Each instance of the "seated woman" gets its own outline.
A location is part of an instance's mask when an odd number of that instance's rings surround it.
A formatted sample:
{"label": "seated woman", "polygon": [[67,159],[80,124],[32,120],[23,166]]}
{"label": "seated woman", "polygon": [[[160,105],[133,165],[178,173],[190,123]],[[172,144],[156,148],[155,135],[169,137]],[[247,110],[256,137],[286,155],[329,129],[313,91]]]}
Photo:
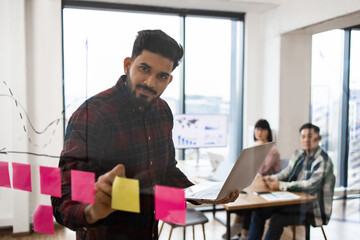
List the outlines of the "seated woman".
{"label": "seated woman", "polygon": [[[245,211],[240,211],[236,215],[234,223],[231,227],[230,232],[231,237],[235,236],[241,233],[241,236],[239,240],[247,240],[248,236],[251,218],[252,210],[243,210]],[[280,171],[281,166],[280,165],[280,155],[275,145],[274,145],[269,152],[265,159],[263,164],[260,168],[258,173],[262,175],[269,175],[274,174]],[[261,119],[256,122],[254,132],[254,140],[256,145],[258,145],[273,141],[271,129],[269,124],[266,119]],[[226,233],[222,235],[223,239],[227,238],[226,237]]]}

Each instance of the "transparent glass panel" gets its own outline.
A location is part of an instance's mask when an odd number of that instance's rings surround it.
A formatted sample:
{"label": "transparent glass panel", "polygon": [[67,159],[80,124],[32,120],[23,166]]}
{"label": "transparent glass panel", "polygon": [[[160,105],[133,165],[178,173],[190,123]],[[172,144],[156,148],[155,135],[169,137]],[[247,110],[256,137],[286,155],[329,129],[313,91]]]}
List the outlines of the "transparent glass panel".
{"label": "transparent glass panel", "polygon": [[321,146],[326,151],[332,159],[335,167],[334,171],[337,176],[337,184],[339,183],[340,177],[340,155],[341,127],[341,99],[343,92],[338,89],[342,89],[343,79],[343,56],[344,35],[343,30],[333,30],[313,35],[312,42],[312,58],[311,93],[311,121],[320,127],[320,132],[322,136]]}
{"label": "transparent glass panel", "polygon": [[[230,122],[231,76],[231,68],[241,68],[240,64],[231,61],[231,51],[242,52],[238,49],[231,49],[231,41],[236,33],[238,43],[236,48],[242,48],[242,28],[231,29],[232,20],[219,18],[203,17],[186,17],[186,33],[183,32],[183,18],[176,15],[143,13],[126,11],[111,11],[65,8],[63,12],[64,38],[64,87],[65,115],[66,121],[83,101],[97,93],[112,87],[123,73],[123,59],[131,55],[132,45],[138,31],[145,29],[161,29],[182,44],[182,36],[186,36],[185,54],[186,66],[184,75],[182,71],[182,63],[173,73],[173,80],[161,97],[166,100],[175,115],[181,112],[181,98],[183,82],[185,77],[185,99],[186,113],[205,114],[227,114]],[[206,158],[208,149],[226,158],[229,151],[229,141],[227,146],[212,150],[208,148],[200,151],[188,150],[192,158],[202,155]]]}
{"label": "transparent glass panel", "polygon": [[348,127],[349,131],[349,141],[348,164],[348,187],[356,187],[360,186],[360,67],[360,30],[351,30],[350,65],[350,77],[349,86],[350,90],[349,103],[349,123]]}
{"label": "transparent glass panel", "polygon": [[[186,114],[230,114],[230,97],[231,75],[231,20],[227,19],[198,17],[186,17],[185,22],[185,47],[186,45],[185,54],[185,108]],[[199,151],[195,150],[185,150],[185,159],[202,158],[208,158],[208,152],[219,152],[226,158],[228,154],[229,143],[227,147],[219,148],[204,148]]]}
{"label": "transparent glass panel", "polygon": [[[174,15],[138,13],[119,11],[106,11],[65,8],[63,11],[64,37],[64,85],[65,109],[66,119],[68,119],[80,104],[86,99],[102,91],[114,86],[119,77],[124,73],[123,68],[123,61],[125,57],[131,56],[132,46],[138,31],[145,29],[161,29],[177,41],[181,42],[180,34],[181,18]],[[177,113],[179,108],[180,81],[181,81],[178,68],[173,73],[174,79],[162,96],[168,103],[174,113]]]}

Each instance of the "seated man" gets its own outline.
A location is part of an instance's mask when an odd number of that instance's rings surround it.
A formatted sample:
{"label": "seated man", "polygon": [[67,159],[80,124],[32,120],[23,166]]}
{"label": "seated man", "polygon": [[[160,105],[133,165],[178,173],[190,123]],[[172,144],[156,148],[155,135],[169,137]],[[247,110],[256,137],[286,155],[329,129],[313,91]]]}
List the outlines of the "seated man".
{"label": "seated man", "polygon": [[305,224],[306,216],[311,216],[311,224],[314,226],[324,225],[328,223],[332,209],[332,198],[335,179],[333,172],[333,165],[329,156],[320,148],[319,144],[321,140],[320,129],[316,126],[310,123],[306,123],[300,129],[300,135],[301,144],[303,149],[297,150],[290,159],[288,166],[278,173],[270,176],[264,176],[263,180],[270,189],[277,190],[301,191],[317,196],[317,201],[309,204],[303,204],[260,209],[253,212],[250,226],[249,239],[262,239],[263,232],[266,219],[270,218],[269,228],[266,235],[265,240],[276,239],[280,239],[284,226]]}

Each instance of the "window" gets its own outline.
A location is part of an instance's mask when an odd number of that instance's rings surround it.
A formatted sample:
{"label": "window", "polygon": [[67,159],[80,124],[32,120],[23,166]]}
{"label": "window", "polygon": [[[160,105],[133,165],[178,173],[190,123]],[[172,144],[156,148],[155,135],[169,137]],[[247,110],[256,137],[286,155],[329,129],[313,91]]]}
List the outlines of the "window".
{"label": "window", "polygon": [[[68,119],[81,103],[86,99],[101,91],[112,87],[120,76],[124,73],[123,66],[124,57],[131,56],[132,45],[139,29],[152,29],[157,28],[161,29],[179,42],[181,42],[179,27],[181,19],[177,16],[149,14],[145,13],[131,13],[127,12],[65,8],[63,12],[64,34],[64,77],[65,107],[66,119]],[[165,91],[163,97],[167,100],[173,111],[177,112],[177,106],[179,99],[179,67],[172,73],[174,76],[174,80]]]}
{"label": "window", "polygon": [[[166,100],[174,114],[190,113],[201,114],[228,114],[229,124],[235,126],[228,139],[237,139],[237,141],[228,141],[228,146],[224,148],[210,149],[202,149],[199,155],[205,156],[207,151],[219,151],[226,157],[230,155],[235,160],[241,149],[241,126],[238,122],[242,107],[242,98],[234,97],[235,93],[242,92],[242,62],[239,56],[242,52],[243,20],[243,15],[238,13],[228,13],[192,11],[188,9],[185,13],[175,9],[166,9],[161,12],[147,7],[142,11],[138,5],[135,12],[127,5],[111,5],[111,7],[118,6],[118,9],[108,9],[104,3],[104,7],[99,10],[87,8],[78,9],[67,6],[63,9],[64,55],[64,92],[65,116],[67,120],[83,101],[91,96],[112,86],[123,73],[123,59],[131,55],[132,45],[138,31],[144,29],[161,29],[183,45],[185,52],[183,61],[173,73],[174,78],[161,97]],[[192,150],[187,150],[186,158],[192,158],[196,157],[193,153],[199,153]],[[181,151],[177,153],[181,160],[182,156]],[[239,90],[234,90],[234,85]]]}
{"label": "window", "polygon": [[335,171],[337,178],[337,185],[346,186],[350,187],[360,183],[360,147],[359,143],[360,137],[360,70],[354,66],[360,65],[360,37],[359,30],[355,28],[345,29],[346,30],[338,29],[313,35],[312,46],[312,73],[311,96],[311,118],[312,122],[320,127],[322,137],[322,147],[328,152],[334,163]]}
{"label": "window", "polygon": [[351,29],[350,43],[351,43],[350,49],[349,74],[349,89],[348,124],[349,135],[348,137],[349,141],[348,156],[348,171],[347,186],[351,187],[360,185],[360,70],[358,66],[360,66],[360,29]]}

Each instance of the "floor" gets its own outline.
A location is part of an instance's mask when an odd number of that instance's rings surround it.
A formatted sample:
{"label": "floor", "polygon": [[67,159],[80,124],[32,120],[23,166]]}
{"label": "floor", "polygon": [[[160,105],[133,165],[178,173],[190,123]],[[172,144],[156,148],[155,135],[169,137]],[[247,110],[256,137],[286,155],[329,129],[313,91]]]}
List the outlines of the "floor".
{"label": "floor", "polygon": [[[336,240],[341,239],[346,240],[359,239],[360,233],[360,198],[356,198],[354,199],[348,199],[347,201],[339,200],[334,200],[333,205],[333,212],[332,217],[328,225],[324,227],[328,240]],[[36,233],[32,233],[23,235],[13,235],[11,229],[0,229],[0,240],[7,240],[14,239],[21,240],[45,240],[49,239],[53,240],[68,239],[75,239],[75,235],[73,231],[69,230],[58,225],[55,225],[55,235],[48,235]],[[186,164],[182,161],[179,165],[188,175],[193,181],[201,181],[201,179],[208,176],[211,172],[211,166],[200,161],[198,165],[195,161],[192,163]],[[213,218],[212,213],[206,211],[205,215],[209,218],[209,222],[205,224],[205,232],[207,240],[222,240],[221,236],[225,231],[225,227],[223,225]],[[174,240],[178,240],[183,239],[183,228],[174,228],[171,239]],[[320,228],[311,228],[311,239],[324,239]],[[168,239],[170,230],[170,226],[165,224],[159,239],[162,240]],[[296,232],[296,239],[304,239],[305,233],[304,227],[297,227]],[[285,229],[281,240],[292,239],[292,231],[289,227]],[[200,225],[195,226],[195,239],[203,239],[202,229]],[[193,239],[192,231],[191,227],[187,227],[186,234],[186,239]],[[225,220],[226,215],[224,211],[220,211],[216,213],[218,218]]]}

